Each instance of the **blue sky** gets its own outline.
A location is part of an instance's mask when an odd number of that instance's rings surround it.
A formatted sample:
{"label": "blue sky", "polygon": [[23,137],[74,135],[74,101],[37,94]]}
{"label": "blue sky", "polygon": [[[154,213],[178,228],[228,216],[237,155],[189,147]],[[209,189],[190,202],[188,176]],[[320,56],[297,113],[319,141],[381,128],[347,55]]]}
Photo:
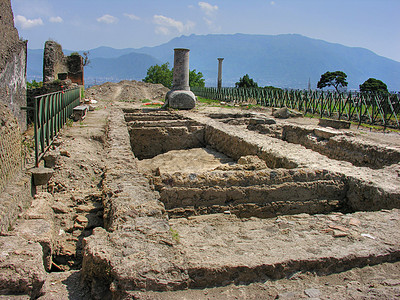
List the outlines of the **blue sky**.
{"label": "blue sky", "polygon": [[181,0],[45,0],[11,0],[16,26],[21,37],[28,40],[28,47],[32,49],[41,49],[47,39],[52,39],[60,43],[64,49],[77,50],[86,50],[102,46],[108,46],[116,48],[136,48],[159,45],[168,41],[177,36],[195,34],[227,34],[240,33],[273,35],[278,34],[295,33],[310,37],[354,47],[362,47],[371,50],[379,55],[400,61],[400,0],[241,0],[212,0],[203,1]]}

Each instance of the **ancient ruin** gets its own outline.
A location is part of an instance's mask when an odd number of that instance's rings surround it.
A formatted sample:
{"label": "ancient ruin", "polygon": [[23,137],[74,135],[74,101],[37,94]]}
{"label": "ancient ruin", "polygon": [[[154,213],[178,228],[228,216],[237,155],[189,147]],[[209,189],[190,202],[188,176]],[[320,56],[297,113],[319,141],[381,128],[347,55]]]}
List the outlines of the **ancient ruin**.
{"label": "ancient ruin", "polygon": [[196,96],[190,91],[189,82],[189,49],[184,49],[178,48],[174,50],[174,60],[173,83],[172,90],[168,92],[165,98],[166,100],[164,106],[175,109],[194,109],[196,101]]}
{"label": "ancient ruin", "polygon": [[[359,127],[351,123],[307,118],[287,109],[277,110],[265,107],[251,108],[233,103],[209,105],[199,102],[189,110],[149,108],[141,101],[161,99],[165,93],[163,86],[131,81],[94,86],[86,91],[87,96],[98,100],[93,110],[88,111],[84,120],[69,123],[55,139],[39,164],[49,170],[43,182],[32,177],[34,162],[32,158],[29,131],[22,140],[20,125],[8,104],[0,105],[0,298],[9,299],[363,299],[395,299],[400,297],[400,144],[399,133]],[[188,93],[187,77],[174,77],[175,93]],[[22,74],[25,67],[17,60],[0,65],[14,71],[0,74]],[[180,102],[168,97],[170,107],[182,108]],[[11,11],[11,6],[3,1],[0,7]],[[189,50],[177,49],[185,57]]]}
{"label": "ancient ruin", "polygon": [[63,80],[69,79],[73,83],[80,85],[84,85],[84,74],[83,57],[76,53],[68,56],[64,56],[61,45],[54,41],[49,40],[45,43],[43,61],[43,83],[51,82],[58,79]]}

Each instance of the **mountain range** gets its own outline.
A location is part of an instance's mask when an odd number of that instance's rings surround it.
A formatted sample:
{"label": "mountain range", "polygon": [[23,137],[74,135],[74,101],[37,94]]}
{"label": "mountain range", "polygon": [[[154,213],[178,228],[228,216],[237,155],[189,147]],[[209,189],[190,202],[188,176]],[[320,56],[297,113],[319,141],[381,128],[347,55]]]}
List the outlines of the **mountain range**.
{"label": "mountain range", "polygon": [[[390,91],[400,91],[400,62],[380,56],[365,48],[351,47],[310,38],[298,34],[264,35],[232,34],[234,35],[199,35],[181,36],[161,45],[153,47],[117,49],[109,47],[101,47],[89,50],[90,65],[85,68],[85,81],[90,84],[127,79],[142,80],[146,75],[148,68],[153,65],[168,62],[173,66],[174,48],[190,48],[190,68],[203,73],[207,86],[216,86],[217,81],[218,57],[224,58],[222,76],[224,86],[233,86],[243,75],[247,74],[257,82],[259,86],[273,86],[294,89],[306,89],[310,81],[311,88],[315,89],[320,76],[327,71],[342,71],[347,74],[348,90],[358,89],[359,85],[371,77],[381,80],[387,84]],[[41,81],[43,54],[43,50],[34,50],[28,49],[28,80],[35,79]],[[72,50],[63,50],[66,55],[70,54]]]}

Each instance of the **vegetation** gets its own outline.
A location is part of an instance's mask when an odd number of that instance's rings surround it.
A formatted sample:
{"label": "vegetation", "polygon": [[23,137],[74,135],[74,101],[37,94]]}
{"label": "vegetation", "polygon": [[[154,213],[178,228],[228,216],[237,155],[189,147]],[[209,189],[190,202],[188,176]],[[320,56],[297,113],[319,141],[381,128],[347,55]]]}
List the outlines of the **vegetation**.
{"label": "vegetation", "polygon": [[38,82],[36,80],[32,80],[32,82],[27,82],[27,87],[28,89],[41,88],[43,86],[43,82],[42,81]]}
{"label": "vegetation", "polygon": [[336,92],[339,92],[339,87],[345,87],[349,84],[346,80],[347,76],[344,72],[340,71],[330,72],[329,71],[323,74],[322,74],[320,79],[317,85],[317,88],[321,89],[328,86],[332,86],[335,88]]}
{"label": "vegetation", "polygon": [[251,79],[247,73],[246,75],[239,79],[239,82],[236,82],[235,85],[236,88],[257,88],[258,86],[258,85],[252,78]]}
{"label": "vegetation", "polygon": [[389,93],[388,90],[387,85],[380,80],[378,80],[374,78],[369,78],[369,79],[359,86],[361,92],[370,93],[374,93],[383,95],[387,95]]}
{"label": "vegetation", "polygon": [[189,86],[192,87],[205,87],[205,78],[204,80],[203,75],[201,72],[197,72],[196,74],[196,69],[189,71]]}
{"label": "vegetation", "polygon": [[[147,71],[147,76],[142,80],[145,82],[159,84],[161,84],[168,88],[172,89],[173,77],[173,69],[169,69],[169,63],[163,63],[165,64],[151,66]],[[194,87],[205,87],[205,82],[203,78],[203,74],[200,72],[198,72],[194,69],[189,72],[189,86]]]}

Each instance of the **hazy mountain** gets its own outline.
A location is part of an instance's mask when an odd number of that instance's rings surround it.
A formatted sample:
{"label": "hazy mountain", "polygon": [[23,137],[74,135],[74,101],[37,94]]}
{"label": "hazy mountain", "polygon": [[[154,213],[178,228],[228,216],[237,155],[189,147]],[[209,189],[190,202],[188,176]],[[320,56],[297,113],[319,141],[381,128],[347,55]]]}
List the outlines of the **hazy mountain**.
{"label": "hazy mountain", "polygon": [[[235,34],[233,35],[199,35],[182,36],[160,46],[135,49],[115,49],[108,47],[100,47],[89,51],[92,62],[91,66],[85,68],[85,78],[87,82],[94,78],[118,81],[122,79],[131,79],[140,80],[145,77],[147,68],[157,63],[169,62],[173,66],[173,48],[183,47],[190,49],[190,69],[195,69],[203,73],[207,86],[216,86],[217,76],[218,57],[223,57],[223,86],[231,86],[247,73],[261,86],[271,85],[285,88],[306,89],[309,81],[314,89],[320,77],[323,72],[341,70],[348,75],[349,89],[358,89],[358,86],[370,77],[380,79],[388,85],[389,90],[400,90],[400,62],[379,56],[367,49],[350,47],[310,38],[295,34],[275,35],[257,35]],[[30,54],[28,50],[28,75],[41,71],[33,61],[37,54]],[[64,53],[71,53],[65,49]]]}
{"label": "hazy mountain", "polygon": [[209,35],[201,36],[193,35],[176,38],[165,44],[155,47],[147,47],[136,50],[138,52],[146,53],[155,57],[162,61],[173,62],[173,49],[179,47],[190,48],[190,69],[194,68],[203,73],[206,79],[206,85],[216,86],[217,76],[218,57],[223,57],[223,86],[231,86],[247,73],[261,86],[270,85],[287,88],[306,88],[310,79],[312,87],[316,89],[316,85],[323,72],[341,70],[348,74],[349,89],[358,89],[359,85],[371,77],[379,79],[386,83],[390,90],[400,90],[400,62],[379,56],[367,49],[350,47],[310,38],[295,34],[275,35],[257,35],[236,34],[232,35]]}

